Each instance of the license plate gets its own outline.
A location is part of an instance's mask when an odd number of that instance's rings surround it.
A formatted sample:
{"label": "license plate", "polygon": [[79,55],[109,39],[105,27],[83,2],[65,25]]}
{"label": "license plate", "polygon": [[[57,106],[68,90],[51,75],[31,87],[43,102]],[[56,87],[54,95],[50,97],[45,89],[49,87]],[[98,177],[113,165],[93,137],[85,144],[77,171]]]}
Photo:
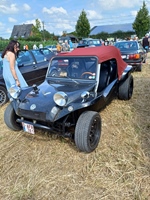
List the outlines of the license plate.
{"label": "license plate", "polygon": [[126,58],[126,55],[123,55],[121,56],[123,60],[124,59]]}
{"label": "license plate", "polygon": [[34,134],[35,133],[34,130],[34,126],[33,125],[22,122],[22,126],[24,131],[30,133],[30,134]]}

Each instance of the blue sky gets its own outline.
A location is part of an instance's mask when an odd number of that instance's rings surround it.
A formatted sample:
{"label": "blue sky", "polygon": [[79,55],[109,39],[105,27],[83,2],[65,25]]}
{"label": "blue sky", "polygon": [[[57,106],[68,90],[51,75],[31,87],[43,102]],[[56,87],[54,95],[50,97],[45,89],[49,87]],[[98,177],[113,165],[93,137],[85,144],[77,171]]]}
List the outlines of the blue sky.
{"label": "blue sky", "polygon": [[[134,20],[137,13],[143,4],[143,0],[0,0],[0,37],[6,38],[10,37],[14,25],[28,24],[32,23],[35,24],[35,19],[39,19],[42,22],[44,22],[44,26],[46,30],[57,35],[61,35],[64,30],[68,33],[74,31],[76,23],[83,9],[86,13],[92,29],[95,26],[102,25],[126,23],[133,23]],[[145,2],[150,13],[150,0],[145,0]]]}

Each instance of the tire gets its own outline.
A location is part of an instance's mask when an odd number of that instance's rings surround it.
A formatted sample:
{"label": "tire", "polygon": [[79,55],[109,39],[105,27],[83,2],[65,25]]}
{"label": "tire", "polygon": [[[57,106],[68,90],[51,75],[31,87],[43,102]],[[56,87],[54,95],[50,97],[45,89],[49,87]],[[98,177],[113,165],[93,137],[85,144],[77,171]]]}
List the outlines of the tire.
{"label": "tire", "polygon": [[18,123],[16,122],[17,116],[13,108],[12,104],[9,104],[6,108],[5,112],[4,113],[4,121],[7,126],[11,129],[15,131],[18,131],[22,129],[22,126]]}
{"label": "tire", "polygon": [[133,84],[134,80],[133,82],[133,77],[131,74],[126,80],[119,85],[118,98],[121,100],[127,100],[131,99],[133,92],[133,88],[134,82]]}
{"label": "tire", "polygon": [[136,71],[141,72],[142,70],[142,64],[141,64],[137,66]]}
{"label": "tire", "polygon": [[100,115],[96,112],[92,111],[88,111],[83,113],[82,113],[79,118],[76,125],[75,130],[75,143],[78,149],[84,152],[89,153],[95,150],[98,145],[100,139],[101,133],[101,120]]}
{"label": "tire", "polygon": [[146,63],[146,59],[142,62],[145,63]]}
{"label": "tire", "polygon": [[8,100],[7,92],[6,88],[2,86],[0,86],[0,106],[1,106],[8,102],[9,98]]}

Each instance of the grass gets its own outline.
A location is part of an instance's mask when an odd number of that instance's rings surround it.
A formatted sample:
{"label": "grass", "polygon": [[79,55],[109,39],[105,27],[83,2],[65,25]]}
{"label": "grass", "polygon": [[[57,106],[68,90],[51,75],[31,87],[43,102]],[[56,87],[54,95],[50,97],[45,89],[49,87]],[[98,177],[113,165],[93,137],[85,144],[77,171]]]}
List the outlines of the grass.
{"label": "grass", "polygon": [[142,72],[134,72],[134,93],[131,101],[123,101],[115,100],[104,110],[100,114],[102,118],[102,133],[100,142],[98,148],[90,154],[81,153],[77,150],[75,145],[69,141],[55,136],[49,136],[46,132],[38,130],[34,136],[23,132],[13,132],[7,128],[3,120],[3,114],[7,104],[0,108],[0,120],[1,124],[0,133],[0,199],[5,200],[94,200],[150,200],[150,194],[150,131],[150,59],[143,66]]}

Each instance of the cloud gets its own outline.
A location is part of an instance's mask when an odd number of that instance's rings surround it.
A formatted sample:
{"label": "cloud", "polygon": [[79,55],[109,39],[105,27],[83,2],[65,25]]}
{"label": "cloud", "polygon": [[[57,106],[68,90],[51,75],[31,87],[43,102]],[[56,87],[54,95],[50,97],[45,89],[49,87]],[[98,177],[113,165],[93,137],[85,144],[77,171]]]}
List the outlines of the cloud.
{"label": "cloud", "polygon": [[103,18],[102,15],[98,14],[96,11],[92,10],[88,10],[86,11],[88,20],[98,19],[102,19]]}
{"label": "cloud", "polygon": [[132,16],[136,17],[137,13],[138,12],[134,10],[130,12]]}
{"label": "cloud", "polygon": [[134,0],[130,1],[132,0],[125,0],[121,1],[121,0],[120,1],[116,0],[110,0],[112,1],[108,0],[98,0],[98,3],[101,9],[104,10],[114,10],[114,9],[116,10],[120,8],[125,8],[123,9],[127,8],[131,8],[138,5],[141,6],[141,5],[140,1]]}
{"label": "cloud", "polygon": [[2,25],[4,24],[0,22],[0,27],[4,26]]}
{"label": "cloud", "polygon": [[56,18],[53,22],[49,22],[45,23],[45,29],[49,31],[51,33],[53,33],[57,35],[61,35],[63,31],[67,31],[67,33],[71,32],[75,30],[75,23],[71,23],[70,21],[66,19]]}
{"label": "cloud", "polygon": [[8,28],[7,27],[6,32],[7,34],[11,34],[12,33],[12,29]]}
{"label": "cloud", "polygon": [[0,12],[6,14],[11,14],[16,13],[20,10],[16,7],[16,4],[11,4],[10,6],[0,5]]}
{"label": "cloud", "polygon": [[29,11],[31,8],[28,4],[23,4],[24,10]]}
{"label": "cloud", "polygon": [[17,20],[13,18],[9,17],[8,20],[10,22],[17,22]]}
{"label": "cloud", "polygon": [[44,7],[42,11],[43,13],[47,13],[51,15],[55,14],[60,15],[58,14],[63,14],[67,15],[67,11],[63,8],[61,7],[57,8],[59,7],[52,7],[49,9],[45,7]]}
{"label": "cloud", "polygon": [[[28,20],[24,22],[21,23],[24,24],[31,24],[36,25],[35,21],[36,23],[35,19],[31,20]],[[39,19],[37,19],[40,21],[41,24],[43,22]]]}

